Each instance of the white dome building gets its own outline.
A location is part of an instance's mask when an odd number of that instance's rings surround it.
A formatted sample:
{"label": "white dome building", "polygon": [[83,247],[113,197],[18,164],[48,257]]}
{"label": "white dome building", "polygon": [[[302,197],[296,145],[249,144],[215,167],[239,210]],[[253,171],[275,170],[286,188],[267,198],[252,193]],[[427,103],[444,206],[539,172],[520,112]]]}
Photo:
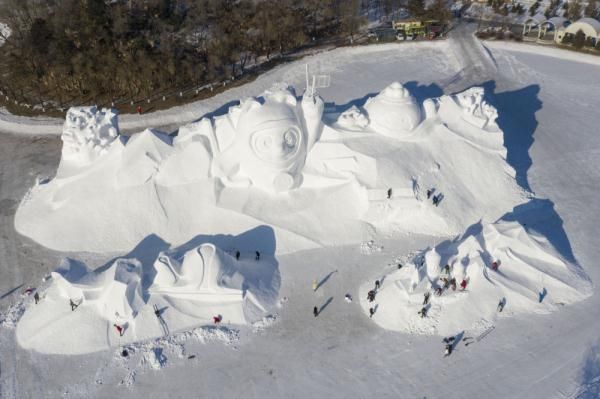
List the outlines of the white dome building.
{"label": "white dome building", "polygon": [[376,96],[368,100],[364,107],[367,112],[371,127],[375,130],[383,134],[397,138],[408,135],[411,132],[419,125],[422,120],[422,112],[414,97],[410,93],[400,82],[394,82]]}
{"label": "white dome building", "polygon": [[586,39],[591,38],[595,44],[600,38],[600,21],[592,18],[582,18],[577,21],[569,25],[564,28],[559,29],[557,33],[556,40],[557,43],[562,43],[563,38],[566,36],[575,36],[579,30],[583,31]]}

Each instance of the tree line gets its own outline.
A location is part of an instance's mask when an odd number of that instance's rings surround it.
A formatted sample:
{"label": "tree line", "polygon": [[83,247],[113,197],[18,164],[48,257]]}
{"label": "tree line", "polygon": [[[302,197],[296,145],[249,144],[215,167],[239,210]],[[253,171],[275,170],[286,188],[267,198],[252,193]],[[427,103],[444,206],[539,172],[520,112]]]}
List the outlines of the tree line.
{"label": "tree line", "polygon": [[144,98],[159,92],[236,77],[260,57],[266,59],[329,37],[353,37],[364,22],[364,7],[371,1],[351,0],[105,0],[6,0],[0,8],[0,20],[8,24],[13,32],[0,49],[0,90],[11,97],[27,103],[63,105],[76,101],[91,101],[102,104],[117,99]]}

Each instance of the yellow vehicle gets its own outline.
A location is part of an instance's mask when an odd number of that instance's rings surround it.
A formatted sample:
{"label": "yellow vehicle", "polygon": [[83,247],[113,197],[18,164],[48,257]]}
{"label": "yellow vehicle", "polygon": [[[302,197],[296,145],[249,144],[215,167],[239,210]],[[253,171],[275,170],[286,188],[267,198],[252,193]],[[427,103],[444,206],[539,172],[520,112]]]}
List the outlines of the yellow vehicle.
{"label": "yellow vehicle", "polygon": [[400,21],[393,21],[393,29],[396,30],[398,39],[405,39],[410,38],[414,39],[419,36],[425,36],[429,38],[435,38],[441,31],[441,25],[440,21],[434,20],[428,20],[424,21],[420,20],[402,20]]}

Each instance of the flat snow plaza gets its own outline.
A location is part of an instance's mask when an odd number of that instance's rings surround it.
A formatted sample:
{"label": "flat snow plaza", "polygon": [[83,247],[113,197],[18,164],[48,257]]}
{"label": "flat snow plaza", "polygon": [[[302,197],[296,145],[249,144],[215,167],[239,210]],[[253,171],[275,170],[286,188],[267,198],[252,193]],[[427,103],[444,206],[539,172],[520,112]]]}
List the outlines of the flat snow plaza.
{"label": "flat snow plaza", "polygon": [[111,110],[85,106],[70,109],[65,120],[0,116],[0,398],[56,397],[249,398],[593,398],[600,397],[600,300],[596,291],[598,248],[600,157],[600,60],[595,56],[510,42],[478,42],[463,24],[447,40],[340,48],[278,66],[249,83],[196,103],[144,115],[119,115]]}

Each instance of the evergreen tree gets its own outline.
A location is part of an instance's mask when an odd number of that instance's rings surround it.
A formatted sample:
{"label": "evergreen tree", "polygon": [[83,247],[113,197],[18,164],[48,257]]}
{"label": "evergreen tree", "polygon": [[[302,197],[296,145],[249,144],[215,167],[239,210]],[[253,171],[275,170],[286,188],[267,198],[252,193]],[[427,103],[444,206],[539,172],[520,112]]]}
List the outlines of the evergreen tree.
{"label": "evergreen tree", "polygon": [[597,15],[597,5],[595,0],[588,0],[588,3],[584,10],[584,15],[587,17],[595,18]]}
{"label": "evergreen tree", "polygon": [[568,17],[571,21],[576,21],[581,18],[581,14],[582,10],[581,4],[579,0],[571,0],[573,1],[569,2],[567,13]]}
{"label": "evergreen tree", "polygon": [[573,45],[576,49],[580,49],[585,45],[586,37],[583,31],[582,30],[578,30],[574,36],[573,41]]}

